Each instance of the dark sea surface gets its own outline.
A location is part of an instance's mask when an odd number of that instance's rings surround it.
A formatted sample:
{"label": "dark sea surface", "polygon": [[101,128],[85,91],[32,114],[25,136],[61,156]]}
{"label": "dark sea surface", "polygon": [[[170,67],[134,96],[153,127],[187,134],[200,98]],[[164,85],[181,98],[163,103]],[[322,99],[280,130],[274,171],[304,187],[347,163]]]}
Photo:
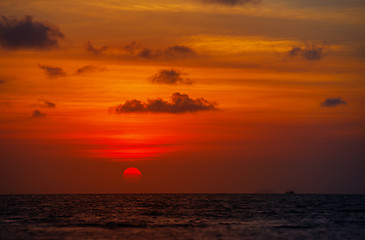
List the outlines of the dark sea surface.
{"label": "dark sea surface", "polygon": [[0,239],[155,239],[332,239],[365,239],[365,195],[305,195],[297,194],[293,195],[235,194],[88,194],[82,195],[74,194],[72,195],[0,195]]}

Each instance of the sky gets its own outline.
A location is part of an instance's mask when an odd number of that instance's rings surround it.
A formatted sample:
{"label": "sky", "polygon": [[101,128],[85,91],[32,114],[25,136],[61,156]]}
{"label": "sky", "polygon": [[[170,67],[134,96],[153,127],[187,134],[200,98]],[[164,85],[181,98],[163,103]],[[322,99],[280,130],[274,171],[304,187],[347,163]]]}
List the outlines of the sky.
{"label": "sky", "polygon": [[[365,2],[361,0],[158,0],[66,0],[62,1],[42,0],[0,0],[0,194],[27,193],[279,193],[291,190],[301,193],[365,193],[365,24]],[[143,172],[140,181],[130,182],[123,180],[123,171],[131,166]]]}

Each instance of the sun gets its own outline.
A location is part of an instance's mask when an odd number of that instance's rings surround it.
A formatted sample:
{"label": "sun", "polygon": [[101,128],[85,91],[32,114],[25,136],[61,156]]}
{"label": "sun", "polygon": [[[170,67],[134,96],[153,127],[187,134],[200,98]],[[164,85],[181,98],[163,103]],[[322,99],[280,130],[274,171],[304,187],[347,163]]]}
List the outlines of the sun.
{"label": "sun", "polygon": [[140,181],[142,177],[142,174],[140,170],[134,167],[131,167],[124,170],[123,175],[123,179],[128,182],[132,183],[136,183]]}

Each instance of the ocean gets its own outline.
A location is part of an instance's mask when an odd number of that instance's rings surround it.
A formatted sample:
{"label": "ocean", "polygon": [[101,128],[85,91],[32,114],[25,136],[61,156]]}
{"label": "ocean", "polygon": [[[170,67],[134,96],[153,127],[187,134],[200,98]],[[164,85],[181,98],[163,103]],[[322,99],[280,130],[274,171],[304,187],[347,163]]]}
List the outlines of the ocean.
{"label": "ocean", "polygon": [[122,194],[71,194],[67,195],[0,195],[0,239],[137,239],[291,239],[365,239],[365,195],[321,195],[299,194],[289,195],[279,194]]}

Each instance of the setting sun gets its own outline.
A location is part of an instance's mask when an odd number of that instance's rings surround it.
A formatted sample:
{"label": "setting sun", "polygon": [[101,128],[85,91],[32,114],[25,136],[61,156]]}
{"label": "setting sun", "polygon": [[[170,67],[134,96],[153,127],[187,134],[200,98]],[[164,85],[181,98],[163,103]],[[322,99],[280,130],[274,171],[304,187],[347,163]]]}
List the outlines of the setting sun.
{"label": "setting sun", "polygon": [[136,168],[132,167],[128,168],[123,172],[123,177],[127,182],[131,182],[135,183],[140,181],[142,176],[142,174],[140,170]]}

